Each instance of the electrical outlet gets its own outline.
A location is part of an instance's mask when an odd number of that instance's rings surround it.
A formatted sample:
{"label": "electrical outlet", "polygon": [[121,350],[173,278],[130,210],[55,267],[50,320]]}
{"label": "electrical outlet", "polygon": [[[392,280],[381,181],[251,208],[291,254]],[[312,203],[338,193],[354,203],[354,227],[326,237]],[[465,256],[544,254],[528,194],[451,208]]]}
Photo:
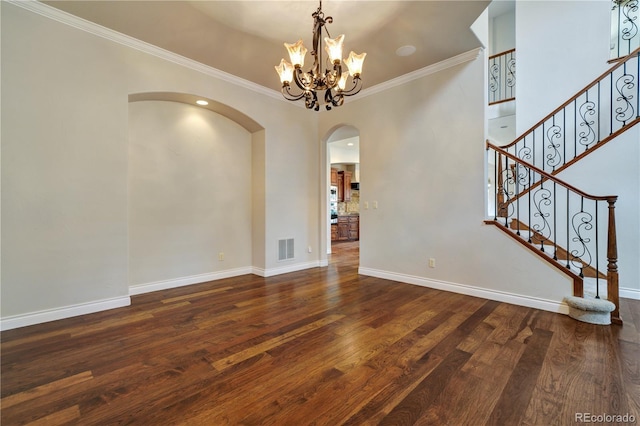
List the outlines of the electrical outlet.
{"label": "electrical outlet", "polygon": [[218,260],[220,261],[224,261],[225,254],[223,253],[225,252],[220,252],[218,255]]}
{"label": "electrical outlet", "polygon": [[378,207],[378,203],[377,201],[373,201],[373,209],[377,209]]}
{"label": "electrical outlet", "polygon": [[363,205],[364,207],[364,209],[369,209],[369,203],[368,201],[364,201]]}
{"label": "electrical outlet", "polygon": [[312,247],[310,246],[308,246],[308,253],[312,253]]}
{"label": "electrical outlet", "polygon": [[435,268],[436,266],[436,262],[435,258],[429,258],[429,267],[431,268]]}

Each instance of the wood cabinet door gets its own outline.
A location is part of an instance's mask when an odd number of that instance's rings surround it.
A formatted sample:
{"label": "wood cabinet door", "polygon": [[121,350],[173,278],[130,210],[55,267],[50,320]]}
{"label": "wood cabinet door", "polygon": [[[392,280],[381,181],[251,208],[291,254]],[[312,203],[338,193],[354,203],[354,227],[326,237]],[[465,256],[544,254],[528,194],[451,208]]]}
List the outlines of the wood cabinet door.
{"label": "wood cabinet door", "polygon": [[358,240],[359,238],[359,217],[357,216],[351,216],[353,217],[349,217],[349,239],[352,240]]}
{"label": "wood cabinet door", "polygon": [[333,168],[331,168],[331,185],[333,186],[337,186],[338,184],[338,174],[337,169]]}
{"label": "wood cabinet door", "polygon": [[337,228],[338,226],[338,240],[342,241],[344,240],[348,240],[349,238],[349,225],[348,218],[344,217],[340,217],[339,216]]}
{"label": "wood cabinet door", "polygon": [[351,172],[344,172],[343,182],[344,188],[344,201],[350,201],[351,199],[351,182],[352,176]]}
{"label": "wood cabinet door", "polygon": [[337,175],[338,201],[340,202],[344,202],[344,176],[342,172],[338,172]]}

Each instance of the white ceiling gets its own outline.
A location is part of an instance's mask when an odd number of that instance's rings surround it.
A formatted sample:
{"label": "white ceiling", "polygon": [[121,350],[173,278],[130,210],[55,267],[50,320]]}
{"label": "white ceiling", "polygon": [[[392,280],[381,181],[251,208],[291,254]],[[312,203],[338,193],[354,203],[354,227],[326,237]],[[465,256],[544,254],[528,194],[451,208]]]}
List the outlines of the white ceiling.
{"label": "white ceiling", "polygon": [[[112,1],[84,0],[60,1],[43,1],[59,9],[114,30],[269,88],[280,91],[280,83],[274,68],[287,54],[282,42],[294,42],[301,37],[308,48],[311,44],[313,21],[311,15],[318,7],[317,1],[140,1],[116,0]],[[480,43],[469,28],[491,1],[487,0],[404,1],[325,0],[322,5],[325,16],[333,16],[333,23],[326,26],[332,37],[345,33],[345,51],[367,52],[363,73],[365,87],[372,86],[479,47]],[[414,45],[417,53],[406,57],[398,57],[394,51],[403,45]]]}
{"label": "white ceiling", "polygon": [[515,140],[516,136],[516,124],[515,115],[508,115],[488,120],[488,138],[495,144],[499,146],[508,144]]}

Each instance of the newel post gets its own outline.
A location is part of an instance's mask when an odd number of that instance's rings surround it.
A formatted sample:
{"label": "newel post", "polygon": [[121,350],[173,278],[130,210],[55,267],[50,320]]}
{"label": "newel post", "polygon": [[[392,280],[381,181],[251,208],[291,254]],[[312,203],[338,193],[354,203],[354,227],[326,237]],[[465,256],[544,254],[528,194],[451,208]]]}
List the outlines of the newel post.
{"label": "newel post", "polygon": [[611,322],[615,324],[622,324],[622,319],[620,318],[619,303],[619,280],[617,262],[617,244],[615,218],[615,203],[618,197],[608,198],[608,228],[607,251],[608,264],[607,267],[607,291],[608,299],[615,304],[616,308],[611,314]]}

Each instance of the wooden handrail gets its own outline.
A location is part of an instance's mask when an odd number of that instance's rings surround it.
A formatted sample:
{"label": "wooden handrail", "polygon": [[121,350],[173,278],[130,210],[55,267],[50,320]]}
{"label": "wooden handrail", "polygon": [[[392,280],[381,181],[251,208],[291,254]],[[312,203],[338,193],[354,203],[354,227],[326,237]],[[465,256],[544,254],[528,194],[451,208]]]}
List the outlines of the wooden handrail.
{"label": "wooden handrail", "polygon": [[514,155],[506,151],[503,147],[499,147],[493,144],[487,139],[486,144],[487,150],[492,149],[500,154],[512,159],[514,161],[523,165],[541,175],[545,180],[549,180],[554,182],[585,198],[597,201],[606,201],[616,203],[618,196],[614,195],[602,196],[596,196],[588,194],[581,190],[544,171],[533,165],[526,162]]}
{"label": "wooden handrail", "polygon": [[488,60],[494,59],[493,58],[508,54],[508,53],[515,52],[516,49],[514,48],[503,52],[501,52],[490,56],[489,55]]}
{"label": "wooden handrail", "polygon": [[523,133],[512,142],[506,145],[499,147],[505,149],[509,148],[517,143],[554,116],[578,98],[584,93],[596,85],[598,82],[624,64],[633,57],[640,54],[640,47],[627,56],[624,60],[619,62],[608,70],[600,75],[592,82],[563,104],[530,128],[530,129]]}
{"label": "wooden handrail", "polygon": [[503,103],[513,101],[515,100],[515,97],[510,97],[512,98],[503,99],[498,101],[490,102],[489,103],[490,106]]}

